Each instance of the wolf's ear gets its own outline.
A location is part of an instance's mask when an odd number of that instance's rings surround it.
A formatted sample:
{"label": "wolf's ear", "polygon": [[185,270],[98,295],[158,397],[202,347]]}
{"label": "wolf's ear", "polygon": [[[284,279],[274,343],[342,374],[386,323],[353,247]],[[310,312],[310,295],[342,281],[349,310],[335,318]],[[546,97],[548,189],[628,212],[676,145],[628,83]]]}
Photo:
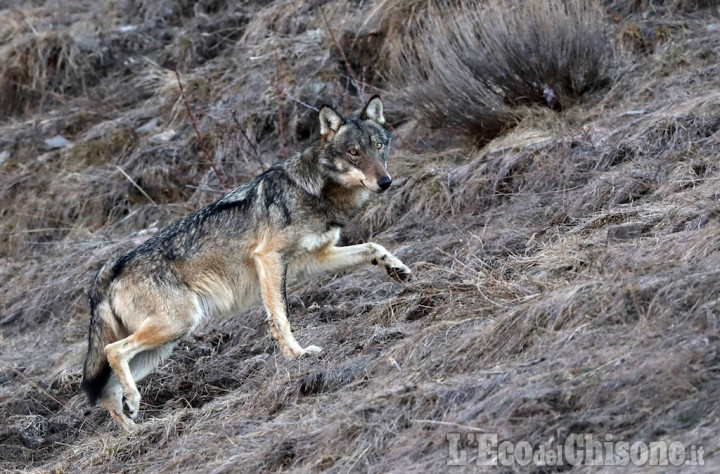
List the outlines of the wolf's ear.
{"label": "wolf's ear", "polygon": [[375,95],[368,102],[365,106],[361,114],[360,118],[363,120],[371,119],[381,125],[385,124],[385,119],[383,115],[383,103],[379,96]]}
{"label": "wolf's ear", "polygon": [[320,109],[319,115],[320,123],[320,133],[323,140],[329,140],[333,138],[335,134],[339,129],[343,122],[343,118],[331,107],[327,105],[323,105]]}

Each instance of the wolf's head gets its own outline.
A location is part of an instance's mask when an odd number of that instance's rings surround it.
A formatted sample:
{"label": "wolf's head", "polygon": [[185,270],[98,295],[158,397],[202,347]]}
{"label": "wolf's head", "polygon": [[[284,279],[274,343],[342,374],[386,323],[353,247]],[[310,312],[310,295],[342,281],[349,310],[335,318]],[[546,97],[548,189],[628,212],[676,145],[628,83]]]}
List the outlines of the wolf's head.
{"label": "wolf's head", "polygon": [[321,139],[324,153],[319,161],[324,173],[335,182],[347,187],[363,186],[377,193],[382,193],[390,187],[392,181],[386,169],[390,146],[391,133],[384,128],[383,103],[377,95],[368,101],[359,117],[345,119],[329,106],[322,106],[319,113]]}

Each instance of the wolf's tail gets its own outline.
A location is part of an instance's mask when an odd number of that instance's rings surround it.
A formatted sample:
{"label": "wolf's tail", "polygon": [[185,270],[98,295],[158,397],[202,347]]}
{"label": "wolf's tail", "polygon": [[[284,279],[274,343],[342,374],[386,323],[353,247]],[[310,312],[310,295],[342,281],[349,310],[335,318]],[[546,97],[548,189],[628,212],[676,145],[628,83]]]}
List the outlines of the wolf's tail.
{"label": "wolf's tail", "polygon": [[82,388],[86,393],[91,405],[95,405],[112,374],[111,368],[104,350],[105,346],[117,340],[117,322],[108,299],[108,293],[109,281],[105,281],[103,269],[99,273],[89,294],[91,312],[91,316],[88,339],[88,349],[84,365]]}

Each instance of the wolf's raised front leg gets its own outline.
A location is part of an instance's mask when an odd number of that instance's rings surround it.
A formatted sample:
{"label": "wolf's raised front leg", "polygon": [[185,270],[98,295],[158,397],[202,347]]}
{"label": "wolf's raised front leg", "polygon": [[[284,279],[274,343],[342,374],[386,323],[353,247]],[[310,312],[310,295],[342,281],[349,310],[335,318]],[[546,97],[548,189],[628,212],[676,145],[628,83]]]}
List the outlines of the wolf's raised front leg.
{"label": "wolf's raised front leg", "polygon": [[379,265],[391,277],[400,282],[408,282],[412,277],[412,272],[405,264],[379,244],[371,243],[367,243],[350,246],[338,247],[332,245],[318,250],[315,259],[305,262],[305,268],[298,269],[297,274],[305,277],[330,272],[340,272],[364,264]]}
{"label": "wolf's raised front leg", "polygon": [[400,282],[409,282],[412,278],[412,273],[409,267],[408,267],[396,257],[390,253],[383,247],[377,244],[371,243],[367,245],[372,245],[375,251],[375,255],[370,262],[373,265],[380,265],[390,277]]}
{"label": "wolf's raised front leg", "polygon": [[286,287],[287,265],[283,263],[282,258],[277,252],[260,253],[256,251],[254,258],[261,287],[262,298],[266,311],[272,337],[276,340],[282,353],[289,358],[294,358],[305,354],[320,353],[322,348],[312,345],[302,349],[292,334],[287,316],[287,306]]}

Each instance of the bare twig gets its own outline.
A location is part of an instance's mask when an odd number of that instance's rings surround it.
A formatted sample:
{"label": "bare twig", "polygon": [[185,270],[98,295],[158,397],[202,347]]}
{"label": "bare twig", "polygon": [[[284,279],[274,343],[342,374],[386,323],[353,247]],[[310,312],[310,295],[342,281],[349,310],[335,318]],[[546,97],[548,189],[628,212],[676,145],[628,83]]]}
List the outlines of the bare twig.
{"label": "bare twig", "polygon": [[56,228],[46,228],[24,229],[6,232],[0,232],[0,235],[16,235],[38,233],[50,232],[63,231],[70,231],[77,230],[77,228],[71,227],[60,227]]}
{"label": "bare twig", "polygon": [[286,91],[284,91],[284,95],[294,102],[295,102],[309,109],[319,112],[319,110],[317,107],[310,105],[299,99],[291,95]]}
{"label": "bare twig", "polygon": [[199,132],[196,121],[192,113],[188,102],[186,98],[182,84],[176,64],[173,67],[177,80],[180,91],[181,97],[186,108],[187,113],[191,121],[201,147],[202,148],[209,163],[221,186],[226,189],[227,188],[210,155]]}
{"label": "bare twig", "polygon": [[[257,161],[261,170],[265,172],[265,166],[261,158],[261,154],[253,142],[249,138],[236,117],[236,112],[234,109],[231,113],[234,123],[251,148],[255,155]],[[231,139],[242,153],[245,154],[245,150],[241,146],[229,126],[200,107],[198,107],[199,111],[205,116],[209,118],[219,125],[227,135],[231,137]]]}
{"label": "bare twig", "polygon": [[[381,94],[388,94],[387,90],[377,86],[369,83],[365,81],[365,78],[363,77],[360,84],[363,88],[369,88],[374,90]],[[348,80],[355,82],[354,81],[352,77],[344,74],[338,74],[338,77]]]}
{"label": "bare twig", "polygon": [[152,204],[157,206],[157,203],[138,185],[120,166],[116,165],[116,168],[135,186]]}
{"label": "bare twig", "polygon": [[286,156],[284,140],[283,119],[282,108],[280,97],[281,93],[279,83],[280,79],[277,49],[275,51],[275,64],[276,72],[275,87],[278,103],[279,126],[280,130],[280,135],[282,155],[284,160]]}
{"label": "bare twig", "polygon": [[361,76],[361,80],[360,84],[359,95],[362,101],[364,102],[364,96],[366,84],[365,79],[365,75],[367,68],[366,66],[363,66]]}
{"label": "bare twig", "polygon": [[487,432],[487,430],[468,425],[460,424],[451,422],[447,422],[435,420],[416,419],[412,419],[411,422],[414,423],[430,424],[439,425],[450,426],[483,433]]}
{"label": "bare twig", "polygon": [[221,189],[216,189],[199,186],[191,185],[187,184],[186,187],[189,188],[207,192],[222,194],[226,194],[226,191]]}
{"label": "bare twig", "polygon": [[344,51],[340,45],[329,23],[322,7],[322,5],[318,5],[318,8],[321,15],[328,31],[336,47],[339,51],[348,71],[351,76],[355,86],[360,96],[361,101],[364,102],[363,92],[364,86],[361,90],[361,82],[358,78],[353,69]]}
{"label": "bare twig", "polygon": [[396,367],[398,371],[402,371],[401,367],[400,366],[396,360],[391,356],[389,358],[388,356],[388,361]]}
{"label": "bare twig", "polygon": [[261,153],[256,146],[251,140],[241,125],[237,117],[236,110],[232,110],[232,116],[233,120],[238,129],[249,145],[252,149],[262,170],[265,171],[265,168]]}

